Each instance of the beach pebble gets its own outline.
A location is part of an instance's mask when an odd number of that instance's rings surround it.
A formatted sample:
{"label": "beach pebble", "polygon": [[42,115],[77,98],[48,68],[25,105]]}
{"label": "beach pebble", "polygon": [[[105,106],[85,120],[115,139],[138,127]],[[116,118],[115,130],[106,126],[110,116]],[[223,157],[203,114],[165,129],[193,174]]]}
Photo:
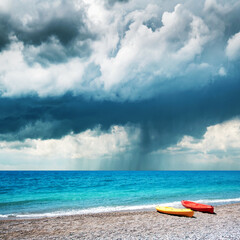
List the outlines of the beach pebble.
{"label": "beach pebble", "polygon": [[171,215],[161,214],[155,211],[131,212],[118,212],[94,214],[57,217],[37,219],[13,220],[0,220],[0,239],[8,240],[13,239],[44,240],[49,239],[53,240],[58,239],[62,240],[69,239],[73,240],[78,239],[135,239],[180,240],[186,239],[195,240],[240,240],[240,204],[219,206],[215,208],[216,214],[206,214],[198,212],[194,214],[195,218],[180,217]]}

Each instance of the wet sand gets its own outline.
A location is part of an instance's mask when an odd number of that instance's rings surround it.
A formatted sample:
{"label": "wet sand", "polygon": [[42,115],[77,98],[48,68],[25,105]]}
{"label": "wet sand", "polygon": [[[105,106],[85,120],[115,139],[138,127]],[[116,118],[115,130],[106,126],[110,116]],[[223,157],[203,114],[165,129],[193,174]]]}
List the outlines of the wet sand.
{"label": "wet sand", "polygon": [[216,214],[211,214],[195,212],[194,218],[181,217],[163,214],[159,213],[153,209],[153,211],[124,212],[104,213],[46,218],[37,219],[7,220],[0,220],[0,239],[77,239],[167,239],[171,240],[178,239],[225,239],[229,240],[232,239],[236,240],[240,239],[240,204],[233,204],[215,207]]}

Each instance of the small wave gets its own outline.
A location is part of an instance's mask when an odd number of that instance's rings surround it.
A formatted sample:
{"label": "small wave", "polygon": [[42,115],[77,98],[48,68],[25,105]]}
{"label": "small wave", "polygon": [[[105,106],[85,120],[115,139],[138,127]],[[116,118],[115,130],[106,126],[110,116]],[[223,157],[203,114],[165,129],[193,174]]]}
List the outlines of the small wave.
{"label": "small wave", "polygon": [[[175,201],[173,202],[159,203],[146,205],[124,206],[114,206],[89,208],[85,209],[72,210],[64,211],[60,211],[44,213],[39,213],[17,214],[5,214],[7,215],[0,214],[0,219],[13,218],[34,218],[55,217],[63,216],[78,215],[90,214],[99,213],[116,212],[127,211],[131,211],[150,210],[154,210],[157,205],[175,207],[182,207],[181,202],[179,201]],[[240,202],[240,198],[236,198],[232,199],[209,199],[191,200],[193,201],[201,203],[219,205],[229,203],[236,203]]]}
{"label": "small wave", "polygon": [[229,203],[236,203],[240,202],[240,198],[234,198],[232,199],[205,199],[195,200],[196,202],[210,204],[214,204],[219,205]]}
{"label": "small wave", "polygon": [[[61,216],[80,215],[88,214],[101,213],[114,212],[129,211],[150,210],[155,209],[155,207],[160,204],[152,204],[148,205],[144,205],[126,206],[119,206],[111,207],[113,206],[105,207],[98,207],[85,209],[77,210],[60,211],[45,213],[39,213],[19,214],[11,214],[1,215],[0,213],[0,218],[5,218],[3,219],[15,217],[16,218],[34,218],[55,217]],[[161,206],[170,206],[175,207],[181,204],[178,202],[171,202],[169,203],[162,203]]]}

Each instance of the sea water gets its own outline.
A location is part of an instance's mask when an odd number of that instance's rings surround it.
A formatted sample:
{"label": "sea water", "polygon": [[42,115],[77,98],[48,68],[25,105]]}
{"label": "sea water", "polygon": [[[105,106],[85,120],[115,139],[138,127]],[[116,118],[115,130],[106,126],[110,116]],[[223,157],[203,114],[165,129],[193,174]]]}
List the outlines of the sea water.
{"label": "sea water", "polygon": [[177,207],[181,206],[180,200],[190,200],[213,205],[217,205],[240,202],[240,171],[0,171],[0,218],[33,218],[51,216],[56,216],[93,213],[102,212],[141,210],[146,209],[154,210],[156,205],[161,205]]}

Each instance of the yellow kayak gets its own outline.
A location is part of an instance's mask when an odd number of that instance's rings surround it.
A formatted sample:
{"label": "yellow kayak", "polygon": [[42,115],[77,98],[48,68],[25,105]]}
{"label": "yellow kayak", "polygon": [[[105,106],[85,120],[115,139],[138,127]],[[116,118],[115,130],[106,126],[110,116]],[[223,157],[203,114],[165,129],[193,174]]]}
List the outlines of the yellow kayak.
{"label": "yellow kayak", "polygon": [[181,209],[170,207],[161,206],[157,206],[156,209],[159,212],[169,214],[183,216],[192,217],[194,215],[194,211],[193,211],[190,209]]}

